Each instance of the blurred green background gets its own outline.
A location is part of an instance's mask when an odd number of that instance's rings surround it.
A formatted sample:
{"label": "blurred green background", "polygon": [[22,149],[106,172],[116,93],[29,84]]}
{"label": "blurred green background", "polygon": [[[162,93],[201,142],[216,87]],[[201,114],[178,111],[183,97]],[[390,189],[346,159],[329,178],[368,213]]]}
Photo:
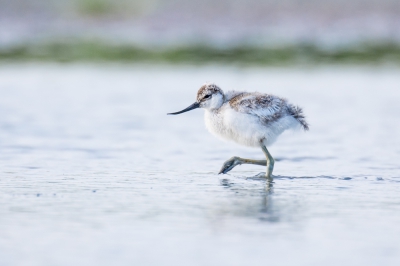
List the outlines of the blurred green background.
{"label": "blurred green background", "polygon": [[263,65],[337,63],[354,64],[400,64],[400,0],[265,0],[212,0],[195,1],[173,0],[22,0],[15,1],[0,0],[0,62],[19,61],[107,61],[189,63],[193,64],[216,63],[255,64]]}

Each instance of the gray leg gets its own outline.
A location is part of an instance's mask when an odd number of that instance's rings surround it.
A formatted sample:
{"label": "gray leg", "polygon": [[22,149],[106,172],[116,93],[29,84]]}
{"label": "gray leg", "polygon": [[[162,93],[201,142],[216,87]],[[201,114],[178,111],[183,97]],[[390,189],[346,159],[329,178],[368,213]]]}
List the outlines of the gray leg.
{"label": "gray leg", "polygon": [[261,147],[267,159],[266,167],[267,165],[266,174],[266,178],[270,179],[272,178],[272,174],[274,166],[274,162],[275,162],[273,158],[264,144],[261,143]]}
{"label": "gray leg", "polygon": [[235,156],[226,161],[219,172],[220,175],[221,173],[225,174],[234,168],[235,166],[243,164],[251,164],[265,166],[267,167],[266,172],[266,178],[271,179],[274,166],[274,160],[265,146],[261,141],[260,143],[267,160],[256,160],[248,159],[237,157]]}

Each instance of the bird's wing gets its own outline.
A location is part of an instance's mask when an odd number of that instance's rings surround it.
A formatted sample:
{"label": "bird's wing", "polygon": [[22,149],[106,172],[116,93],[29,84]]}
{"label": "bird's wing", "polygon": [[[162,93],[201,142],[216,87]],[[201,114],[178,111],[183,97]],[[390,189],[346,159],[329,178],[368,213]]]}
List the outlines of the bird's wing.
{"label": "bird's wing", "polygon": [[230,106],[236,111],[241,113],[245,113],[259,117],[262,120],[266,122],[272,122],[277,120],[285,114],[286,110],[286,100],[273,95],[257,93],[242,93],[232,98],[229,102]]}

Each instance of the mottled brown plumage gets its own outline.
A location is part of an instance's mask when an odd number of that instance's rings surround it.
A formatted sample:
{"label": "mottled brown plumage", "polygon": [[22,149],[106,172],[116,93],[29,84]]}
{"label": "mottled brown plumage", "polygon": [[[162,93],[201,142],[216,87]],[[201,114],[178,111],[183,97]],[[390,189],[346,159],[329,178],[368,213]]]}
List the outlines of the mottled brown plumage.
{"label": "mottled brown plumage", "polygon": [[217,85],[213,84],[206,84],[202,86],[201,86],[199,90],[198,89],[197,97],[197,101],[199,102],[205,99],[204,97],[207,95],[211,95],[218,92],[222,94],[223,96],[223,92]]}
{"label": "mottled brown plumage", "polygon": [[244,92],[235,96],[229,100],[229,103],[232,108],[238,112],[256,115],[259,116],[260,120],[267,125],[273,122],[277,121],[286,115],[290,115],[294,117],[302,126],[304,130],[308,130],[309,128],[302,110],[300,107],[289,104],[287,100],[273,95],[267,94],[263,94],[256,92],[251,93],[249,92]]}

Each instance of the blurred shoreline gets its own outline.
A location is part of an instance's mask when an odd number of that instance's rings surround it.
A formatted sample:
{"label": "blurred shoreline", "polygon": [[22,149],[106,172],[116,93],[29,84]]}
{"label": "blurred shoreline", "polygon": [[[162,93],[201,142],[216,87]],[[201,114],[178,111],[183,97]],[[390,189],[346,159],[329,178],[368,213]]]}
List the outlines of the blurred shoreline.
{"label": "blurred shoreline", "polygon": [[163,47],[144,47],[131,44],[115,44],[92,40],[61,41],[21,44],[12,46],[5,49],[0,49],[0,62],[21,61],[40,61],[73,62],[85,61],[94,62],[163,63],[184,63],[195,64],[218,63],[246,65],[276,65],[299,64],[303,65],[322,64],[347,64],[376,65],[389,64],[400,65],[400,45],[393,43],[364,43],[352,46],[348,46],[332,49],[326,49],[317,45],[304,43],[295,45],[265,46],[239,45],[235,47],[221,47],[204,44],[197,44],[181,46]]}
{"label": "blurred shoreline", "polygon": [[339,63],[372,64],[386,62],[400,64],[400,1],[390,0],[356,0],[350,1],[336,0],[284,0],[280,1],[268,0],[217,0],[213,1],[153,0],[85,0],[77,1],[24,0],[14,1],[0,0],[0,62],[13,60],[84,61],[181,62],[189,63],[218,62],[253,64],[322,63]]}

